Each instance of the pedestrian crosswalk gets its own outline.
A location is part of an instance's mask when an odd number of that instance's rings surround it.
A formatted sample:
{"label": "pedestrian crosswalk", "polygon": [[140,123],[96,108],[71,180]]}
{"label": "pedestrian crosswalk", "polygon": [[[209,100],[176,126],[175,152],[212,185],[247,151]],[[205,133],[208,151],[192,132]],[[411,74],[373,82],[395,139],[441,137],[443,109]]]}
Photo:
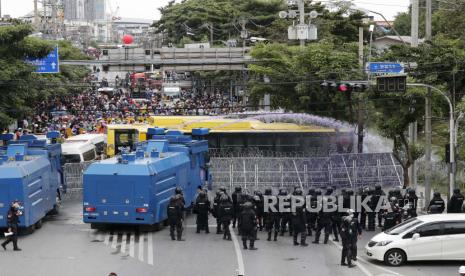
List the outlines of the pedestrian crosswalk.
{"label": "pedestrian crosswalk", "polygon": [[118,231],[99,231],[95,230],[92,234],[92,242],[102,242],[106,246],[110,247],[113,250],[112,255],[119,255],[122,257],[130,257],[153,266],[154,264],[153,239],[153,232]]}

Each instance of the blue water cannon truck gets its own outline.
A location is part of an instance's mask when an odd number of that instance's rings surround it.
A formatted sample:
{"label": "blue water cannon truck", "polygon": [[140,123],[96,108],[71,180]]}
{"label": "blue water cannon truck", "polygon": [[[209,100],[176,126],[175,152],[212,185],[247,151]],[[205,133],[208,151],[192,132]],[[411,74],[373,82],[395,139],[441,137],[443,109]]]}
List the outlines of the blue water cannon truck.
{"label": "blue water cannon truck", "polygon": [[183,190],[186,209],[192,206],[198,186],[205,186],[210,180],[210,175],[208,171],[208,142],[205,138],[208,133],[208,129],[192,129],[192,136],[183,135],[180,131],[167,131],[161,128],[153,128],[148,130],[147,134],[150,139],[138,144],[133,152],[122,150],[121,155],[91,164],[84,173],[83,180],[83,219],[85,223],[90,223],[92,228],[96,229],[115,224],[135,225],[145,229],[157,229],[167,218],[167,206],[177,187]]}
{"label": "blue water cannon truck", "polygon": [[45,139],[39,140],[35,135],[24,135],[18,140],[13,140],[14,134],[1,134],[0,139],[3,143],[0,147],[0,228],[7,228],[7,213],[12,202],[18,201],[23,208],[21,217],[19,227],[28,230],[28,232],[41,227],[44,217],[48,214],[57,212],[58,204],[58,195],[62,177],[60,164],[61,154],[61,145],[56,142],[60,135],[58,132],[48,132],[47,137],[51,142]]}

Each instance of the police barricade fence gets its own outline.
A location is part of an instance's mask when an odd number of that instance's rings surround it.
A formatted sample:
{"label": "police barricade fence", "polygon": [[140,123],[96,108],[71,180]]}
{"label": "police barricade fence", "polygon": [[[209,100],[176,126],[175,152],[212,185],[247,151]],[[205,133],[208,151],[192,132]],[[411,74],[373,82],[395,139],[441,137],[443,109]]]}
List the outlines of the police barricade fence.
{"label": "police barricade fence", "polygon": [[88,162],[74,163],[68,163],[64,165],[63,172],[63,177],[64,181],[63,186],[63,193],[62,197],[65,199],[73,199],[82,197],[83,181],[83,172],[94,162],[92,161]]}

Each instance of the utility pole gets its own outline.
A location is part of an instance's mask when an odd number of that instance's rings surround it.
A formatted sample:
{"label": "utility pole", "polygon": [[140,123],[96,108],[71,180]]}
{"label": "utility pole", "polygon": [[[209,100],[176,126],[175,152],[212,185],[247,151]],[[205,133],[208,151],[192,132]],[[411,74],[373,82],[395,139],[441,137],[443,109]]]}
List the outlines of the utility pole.
{"label": "utility pole", "polygon": [[[298,1],[299,17],[299,24],[301,25],[305,25],[305,7],[304,0],[300,0]],[[300,45],[301,47],[305,47],[305,39],[300,39]]]}
{"label": "utility pole", "polygon": [[[418,37],[419,15],[419,0],[411,0],[412,5],[411,30],[411,47],[418,47]],[[416,187],[417,185],[417,164],[415,160],[409,169],[409,176],[410,180],[409,182],[411,186]],[[409,141],[411,144],[415,144],[417,139],[417,122],[412,122],[409,127]]]}
{"label": "utility pole", "polygon": [[34,24],[37,29],[39,26],[39,22],[38,5],[38,0],[34,0]]}
{"label": "utility pole", "polygon": [[[359,98],[358,105],[357,110],[358,108],[357,129],[357,134],[358,138],[357,143],[357,152],[359,153],[363,153],[364,128],[364,114],[365,116],[363,109],[364,109],[363,104],[362,97],[357,97]],[[363,26],[359,26],[359,49],[358,53],[359,57],[359,62],[360,68],[363,73],[364,69],[364,31]]]}
{"label": "utility pole", "polygon": [[[425,99],[425,184],[425,201],[427,204],[430,200],[431,194],[431,176],[432,166],[431,162],[432,144],[432,126],[431,122],[432,114],[432,101],[431,97],[432,93],[430,86],[427,89],[427,95]],[[425,19],[426,27],[425,26],[426,34],[426,40],[431,40],[432,36],[432,28],[431,24],[432,20],[432,0],[426,0],[426,21]]]}
{"label": "utility pole", "polygon": [[240,20],[241,30],[241,35],[240,35],[242,40],[243,56],[245,56],[246,39],[248,38],[248,33],[246,27],[247,21],[246,19],[242,19]]}

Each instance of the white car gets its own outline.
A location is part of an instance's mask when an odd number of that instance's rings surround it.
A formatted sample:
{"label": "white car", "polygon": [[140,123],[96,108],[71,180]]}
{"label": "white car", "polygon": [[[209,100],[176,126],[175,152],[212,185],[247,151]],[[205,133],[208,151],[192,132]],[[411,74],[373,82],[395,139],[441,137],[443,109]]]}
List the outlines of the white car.
{"label": "white car", "polygon": [[384,232],[380,233],[373,237],[369,243],[365,247],[367,256],[372,259],[383,261],[388,265],[395,266],[399,266],[408,261],[437,260],[465,260],[465,214],[435,214],[421,216],[407,220]]}

